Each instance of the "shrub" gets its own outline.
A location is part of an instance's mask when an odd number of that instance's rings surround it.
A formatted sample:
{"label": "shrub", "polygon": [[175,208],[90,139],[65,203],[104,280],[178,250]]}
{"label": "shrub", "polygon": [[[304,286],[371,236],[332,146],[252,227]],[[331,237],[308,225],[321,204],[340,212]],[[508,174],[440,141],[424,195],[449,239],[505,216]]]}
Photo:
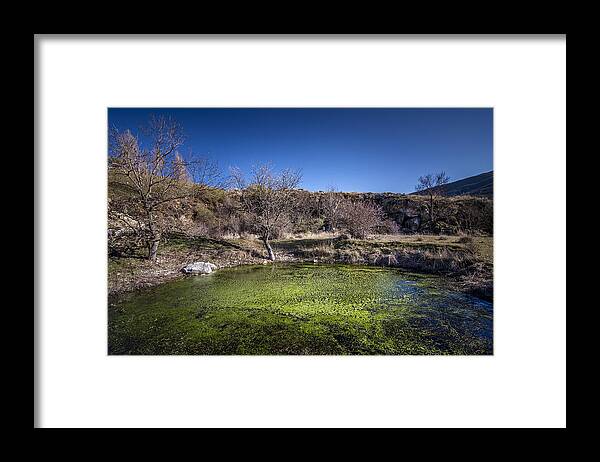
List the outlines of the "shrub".
{"label": "shrub", "polygon": [[346,201],[343,206],[342,224],[351,237],[362,239],[366,238],[374,229],[382,223],[384,214],[381,207],[371,202],[361,201]]}
{"label": "shrub", "polygon": [[375,227],[376,231],[381,234],[397,234],[401,233],[401,228],[395,220],[390,219],[382,220],[381,224]]}

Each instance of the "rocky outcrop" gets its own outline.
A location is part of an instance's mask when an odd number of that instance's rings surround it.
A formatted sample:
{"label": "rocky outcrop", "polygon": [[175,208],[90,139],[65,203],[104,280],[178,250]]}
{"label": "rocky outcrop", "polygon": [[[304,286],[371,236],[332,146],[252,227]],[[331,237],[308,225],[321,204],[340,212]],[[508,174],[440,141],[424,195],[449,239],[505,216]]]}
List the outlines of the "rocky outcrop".
{"label": "rocky outcrop", "polygon": [[183,267],[181,271],[186,274],[209,274],[213,272],[213,271],[217,269],[217,265],[207,262],[194,262]]}
{"label": "rocky outcrop", "polygon": [[421,217],[419,216],[405,216],[401,225],[401,228],[407,230],[411,232],[416,232],[420,229],[421,223]]}

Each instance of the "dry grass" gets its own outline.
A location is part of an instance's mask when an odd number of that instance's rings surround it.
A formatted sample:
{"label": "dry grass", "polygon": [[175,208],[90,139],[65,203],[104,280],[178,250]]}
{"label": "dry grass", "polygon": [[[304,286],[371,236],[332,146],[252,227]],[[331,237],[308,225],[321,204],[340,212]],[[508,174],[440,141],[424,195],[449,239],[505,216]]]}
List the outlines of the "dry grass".
{"label": "dry grass", "polygon": [[400,267],[419,271],[450,272],[459,271],[478,261],[491,262],[491,237],[438,236],[426,235],[377,235],[364,240],[332,238],[330,234],[323,233],[304,239],[288,239],[275,242],[275,246],[281,254],[291,255],[297,258],[318,259],[322,261],[356,263]]}
{"label": "dry grass", "polygon": [[341,233],[333,232],[306,232],[304,233],[294,233],[296,234],[287,233],[284,237],[284,239],[289,240],[298,240],[311,239],[309,240],[318,239],[333,239],[338,237]]}

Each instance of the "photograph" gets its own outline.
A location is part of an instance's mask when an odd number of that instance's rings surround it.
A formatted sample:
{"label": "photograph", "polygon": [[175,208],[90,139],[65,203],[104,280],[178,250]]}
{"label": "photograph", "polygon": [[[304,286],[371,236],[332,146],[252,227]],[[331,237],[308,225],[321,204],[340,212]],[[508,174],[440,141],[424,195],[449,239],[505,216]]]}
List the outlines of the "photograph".
{"label": "photograph", "polygon": [[494,267],[493,107],[107,107],[107,126],[107,353],[111,355],[494,355],[493,271]]}
{"label": "photograph", "polygon": [[34,43],[34,428],[209,430],[350,430],[566,429],[566,318],[566,34],[87,34],[71,35],[35,34]]}

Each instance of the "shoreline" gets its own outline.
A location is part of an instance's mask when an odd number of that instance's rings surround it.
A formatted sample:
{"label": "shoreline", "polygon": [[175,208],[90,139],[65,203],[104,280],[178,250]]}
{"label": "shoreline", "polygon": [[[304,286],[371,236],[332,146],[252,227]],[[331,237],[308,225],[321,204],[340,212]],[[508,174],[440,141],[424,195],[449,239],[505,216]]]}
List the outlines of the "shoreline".
{"label": "shoreline", "polygon": [[[182,267],[195,261],[205,261],[217,265],[217,270],[241,266],[292,263],[345,264],[399,269],[416,273],[435,275],[444,278],[450,288],[493,302],[493,264],[467,254],[473,251],[462,249],[448,241],[449,237],[430,237],[423,245],[415,246],[413,241],[408,247],[403,239],[387,242],[381,239],[374,239],[370,241],[341,241],[339,237],[281,240],[273,243],[279,258],[273,262],[261,255],[261,248],[253,242],[244,242],[245,246],[235,245],[227,241],[208,240],[204,242],[216,243],[215,248],[187,249],[167,245],[155,264],[140,258],[119,258],[109,257],[107,290],[108,299],[190,276],[181,272]],[[433,240],[443,242],[437,250],[430,245]],[[305,246],[308,240],[314,247]]]}

